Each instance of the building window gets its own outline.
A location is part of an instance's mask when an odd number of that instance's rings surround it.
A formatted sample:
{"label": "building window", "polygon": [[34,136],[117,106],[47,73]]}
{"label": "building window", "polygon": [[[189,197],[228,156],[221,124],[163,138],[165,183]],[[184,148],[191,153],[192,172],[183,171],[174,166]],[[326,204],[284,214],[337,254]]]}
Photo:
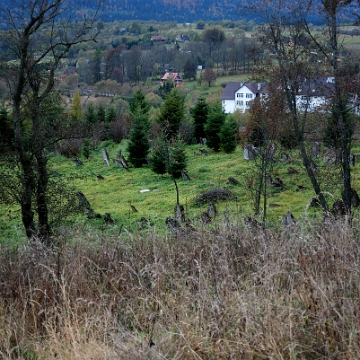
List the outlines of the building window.
{"label": "building window", "polygon": [[250,102],[251,101],[246,101],[246,106],[249,106]]}
{"label": "building window", "polygon": [[249,99],[253,98],[253,94],[247,93],[246,96],[246,98],[251,98]]}
{"label": "building window", "polygon": [[236,105],[241,106],[243,106],[243,101],[238,101],[237,100]]}
{"label": "building window", "polygon": [[244,96],[244,94],[242,93],[237,93],[237,98],[243,98]]}

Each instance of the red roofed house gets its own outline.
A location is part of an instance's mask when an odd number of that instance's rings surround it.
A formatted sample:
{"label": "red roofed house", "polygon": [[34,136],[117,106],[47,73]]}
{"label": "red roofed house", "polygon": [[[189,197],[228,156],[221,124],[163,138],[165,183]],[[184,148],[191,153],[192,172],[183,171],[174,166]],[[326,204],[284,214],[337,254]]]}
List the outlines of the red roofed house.
{"label": "red roofed house", "polygon": [[183,83],[183,81],[180,76],[179,73],[171,73],[167,72],[161,79],[161,84],[164,84],[164,82],[172,80],[174,82],[175,86]]}

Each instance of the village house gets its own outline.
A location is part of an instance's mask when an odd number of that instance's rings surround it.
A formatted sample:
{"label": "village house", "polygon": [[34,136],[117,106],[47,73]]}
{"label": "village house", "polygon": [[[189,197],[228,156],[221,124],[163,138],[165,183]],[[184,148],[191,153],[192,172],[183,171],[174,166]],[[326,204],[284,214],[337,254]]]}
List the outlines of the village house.
{"label": "village house", "polygon": [[[334,94],[335,88],[334,77],[313,77],[311,78],[305,78],[299,82],[296,95],[296,104],[298,112],[329,111]],[[268,87],[267,83],[243,82],[245,83],[235,82],[228,82],[221,96],[222,106],[225,113],[233,113],[237,110],[243,113],[249,109],[254,99],[259,97],[262,98],[268,94]],[[360,96],[348,94],[350,101],[349,106],[355,114],[360,115]]]}
{"label": "village house", "polygon": [[335,88],[334,77],[314,77],[312,78],[307,78],[302,81],[298,89],[296,97],[296,104],[298,111],[303,112],[305,111],[310,112],[323,109],[326,112],[332,100]]}
{"label": "village house", "polygon": [[228,82],[221,96],[222,104],[223,109],[225,113],[233,113],[237,110],[244,114],[250,107],[252,102],[255,98],[267,96],[268,92],[268,87],[267,83],[263,82],[255,83],[257,82]]}
{"label": "village house", "polygon": [[164,76],[161,79],[161,84],[163,84],[167,81],[173,81],[175,86],[183,83],[183,81],[179,74],[179,73],[166,72]]}
{"label": "village house", "polygon": [[151,36],[150,40],[153,42],[161,43],[165,43],[167,39],[166,37],[159,35],[153,35],[155,36]]}

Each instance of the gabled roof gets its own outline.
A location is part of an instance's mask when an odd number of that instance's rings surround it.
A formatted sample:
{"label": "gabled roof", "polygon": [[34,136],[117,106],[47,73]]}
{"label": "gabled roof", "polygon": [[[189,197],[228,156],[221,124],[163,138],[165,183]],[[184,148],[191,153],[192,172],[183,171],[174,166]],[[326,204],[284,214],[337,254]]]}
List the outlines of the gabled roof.
{"label": "gabled roof", "polygon": [[243,84],[244,83],[236,82],[228,82],[221,96],[221,100],[234,100],[235,96],[235,92],[240,89],[240,88]]}
{"label": "gabled roof", "polygon": [[303,80],[300,85],[298,90],[297,95],[304,95],[312,97],[313,96],[332,96],[334,92],[335,88],[334,78],[330,77],[316,77],[308,78]]}
{"label": "gabled roof", "polygon": [[244,86],[245,86],[254,94],[260,93],[265,94],[263,93],[268,93],[268,87],[267,83],[263,82],[246,82],[242,83],[238,82],[228,82],[221,96],[221,100],[234,100],[235,98],[235,93]]}
{"label": "gabled roof", "polygon": [[180,77],[179,73],[172,73],[168,72],[160,79],[163,81],[165,81],[169,79],[169,77],[175,81],[182,81],[181,77]]}

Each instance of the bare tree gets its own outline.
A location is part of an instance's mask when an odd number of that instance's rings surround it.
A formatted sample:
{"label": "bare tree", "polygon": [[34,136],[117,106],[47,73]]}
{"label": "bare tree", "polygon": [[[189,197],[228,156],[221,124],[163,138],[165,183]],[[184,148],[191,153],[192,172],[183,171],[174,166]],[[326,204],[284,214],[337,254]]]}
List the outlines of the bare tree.
{"label": "bare tree", "polygon": [[[291,115],[298,143],[306,170],[323,210],[328,212],[328,206],[325,199],[314,171],[313,164],[306,151],[304,139],[305,125],[309,117],[310,105],[308,99],[300,110],[296,98],[305,81],[310,82],[320,76],[332,76],[334,85],[329,96],[335,114],[338,130],[341,135],[341,158],[343,186],[343,198],[347,214],[351,213],[351,191],[350,154],[351,132],[348,128],[348,123],[344,120],[346,106],[351,90],[349,86],[353,80],[342,77],[339,64],[341,50],[344,46],[339,27],[354,21],[359,18],[357,2],[350,0],[322,0],[318,2],[309,1],[296,3],[286,0],[271,1],[265,0],[255,5],[249,5],[249,9],[262,16],[266,23],[259,28],[258,37],[272,58],[277,60],[278,74],[282,88],[286,96],[288,109]],[[324,31],[320,33],[314,33],[308,21],[310,15],[315,15],[324,22]],[[321,68],[315,65],[311,65],[310,56],[311,51],[320,53],[324,60]]]}
{"label": "bare tree", "polygon": [[[312,75],[311,70],[308,66],[306,54],[307,50],[302,44],[300,40],[304,33],[303,25],[306,19],[311,3],[295,2],[279,0],[275,1],[265,0],[260,3],[253,4],[249,4],[248,9],[262,18],[264,23],[258,27],[257,38],[262,44],[269,56],[263,67],[269,75],[268,69],[271,69],[272,77],[272,81],[279,82],[284,92],[286,104],[291,117],[297,141],[302,157],[303,163],[318,199],[321,206],[326,213],[328,210],[328,206],[317,178],[314,169],[312,162],[306,151],[305,140],[304,136],[305,128],[308,118],[308,110],[300,111],[297,105],[297,95],[304,78],[308,78]],[[276,68],[274,69],[274,63],[273,59],[275,59]]]}
{"label": "bare tree", "polygon": [[[81,11],[81,2],[76,2],[76,9],[73,2],[64,0],[16,0],[9,2],[8,6],[2,9],[2,19],[6,19],[9,30],[2,34],[2,40],[8,43],[12,53],[13,60],[3,65],[1,70],[3,75],[8,81],[12,104],[12,127],[14,135],[12,160],[17,162],[19,170],[19,195],[17,200],[21,208],[22,220],[28,238],[38,237],[45,243],[49,243],[51,228],[49,221],[48,192],[49,181],[47,148],[55,138],[49,137],[47,120],[49,119],[47,111],[41,112],[46,101],[51,108],[50,98],[55,85],[55,72],[60,65],[61,61],[73,45],[90,41],[96,41],[97,31],[93,26],[96,19],[100,3],[89,17]],[[83,14],[80,18],[77,14]],[[37,211],[37,223],[35,216]]]}
{"label": "bare tree", "polygon": [[358,2],[351,0],[322,0],[315,6],[315,13],[321,15],[325,24],[325,30],[321,37],[316,37],[312,31],[308,23],[304,20],[304,30],[316,48],[323,56],[330,68],[334,81],[334,90],[332,104],[335,119],[337,120],[337,126],[340,136],[341,150],[342,154],[341,161],[343,180],[343,199],[346,212],[349,216],[351,212],[351,199],[352,189],[351,184],[350,161],[351,132],[349,128],[349,122],[345,120],[349,93],[352,88],[348,86],[353,82],[353,78],[350,73],[349,76],[343,76],[339,65],[340,61],[341,51],[344,47],[344,37],[341,36],[340,27],[347,23],[356,21],[360,15],[358,8]]}

